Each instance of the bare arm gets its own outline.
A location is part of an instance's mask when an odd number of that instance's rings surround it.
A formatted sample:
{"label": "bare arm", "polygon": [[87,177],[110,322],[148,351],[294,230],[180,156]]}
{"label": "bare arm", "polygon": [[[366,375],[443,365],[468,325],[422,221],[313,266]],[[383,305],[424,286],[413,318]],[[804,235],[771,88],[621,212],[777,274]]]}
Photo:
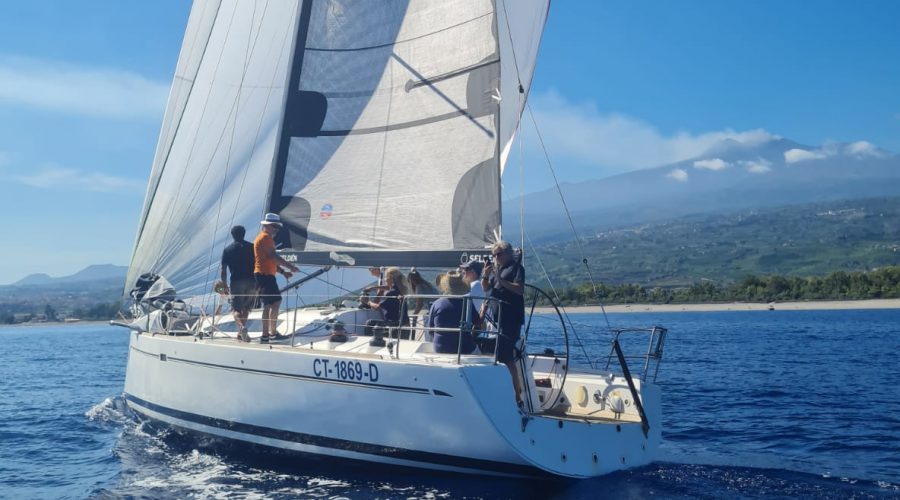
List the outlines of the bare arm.
{"label": "bare arm", "polygon": [[279,266],[278,271],[284,273],[284,272],[280,267],[282,266],[287,268],[294,272],[298,271],[298,267],[288,262],[278,255],[273,246],[264,251],[268,254],[265,256],[274,260],[275,260],[277,266]]}

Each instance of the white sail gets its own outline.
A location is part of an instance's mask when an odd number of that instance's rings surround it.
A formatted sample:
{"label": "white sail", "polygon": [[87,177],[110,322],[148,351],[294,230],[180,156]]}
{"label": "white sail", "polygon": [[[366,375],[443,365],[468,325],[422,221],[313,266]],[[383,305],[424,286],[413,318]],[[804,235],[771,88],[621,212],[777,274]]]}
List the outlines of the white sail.
{"label": "white sail", "polygon": [[[376,2],[325,0],[312,3],[300,18],[297,43],[269,208],[288,221],[285,246],[297,251],[300,262],[330,263],[349,254],[357,265],[386,265],[400,263],[447,266],[457,263],[463,252],[484,251],[500,233],[500,194],[501,148],[510,142],[517,126],[525,95],[519,95],[519,82],[528,90],[548,2],[516,2],[508,8],[491,0],[405,0]],[[523,40],[518,69],[513,53]]]}
{"label": "white sail", "polygon": [[504,76],[501,81],[501,131],[500,136],[501,170],[505,164],[518,127],[519,122],[531,84],[536,64],[542,31],[546,23],[549,5],[549,0],[498,0],[498,22],[502,34],[499,38],[501,58],[501,74]]}
{"label": "white sail", "polygon": [[[278,211],[286,222],[289,248],[300,251],[300,262],[369,265],[432,263],[446,266],[462,252],[483,249],[499,235],[501,155],[514,136],[525,95],[518,96],[519,82],[528,90],[548,1],[526,0],[503,4],[503,0],[196,0],[191,13],[163,125],[126,287],[145,271],[165,275],[184,296],[208,292],[232,224],[243,224],[252,236],[264,211]],[[402,258],[416,254],[435,257],[421,261]],[[370,259],[344,255],[361,249]]]}
{"label": "white sail", "polygon": [[[214,11],[206,2],[195,2],[179,65],[193,75],[187,97],[183,97],[186,75],[176,74],[153,175],[158,179],[155,186],[152,182],[126,285],[130,286],[141,273],[152,272],[166,276],[183,295],[207,292],[216,272],[223,247],[230,240],[229,229],[233,224],[243,224],[252,236],[263,211],[282,107],[298,6],[297,2],[275,1],[223,0]],[[201,52],[191,41],[204,36],[207,40]],[[170,138],[166,132],[175,129]]]}

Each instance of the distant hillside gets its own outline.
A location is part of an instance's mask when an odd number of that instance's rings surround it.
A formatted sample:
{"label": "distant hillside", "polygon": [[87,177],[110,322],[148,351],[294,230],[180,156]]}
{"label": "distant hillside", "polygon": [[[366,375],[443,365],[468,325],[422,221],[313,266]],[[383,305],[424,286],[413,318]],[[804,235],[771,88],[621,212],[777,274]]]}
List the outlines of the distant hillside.
{"label": "distant hillside", "polygon": [[91,265],[74,274],[66,276],[54,278],[42,273],[32,274],[12,284],[6,286],[13,287],[26,287],[35,286],[76,284],[97,281],[116,281],[118,285],[124,282],[127,271],[127,267],[108,264],[103,264],[99,265]]}
{"label": "distant hillside", "polygon": [[[863,271],[890,265],[900,265],[900,197],[794,205],[775,208],[736,211],[725,214],[684,217],[666,221],[584,233],[584,248],[596,280],[612,284],[632,283],[647,286],[682,286],[705,281],[720,284],[734,283],[749,275],[817,276],[837,271]],[[557,286],[582,282],[587,279],[574,242],[556,243],[537,244],[538,254]],[[537,280],[537,273],[532,273],[531,278]]]}
{"label": "distant hillside", "polygon": [[33,316],[39,315],[65,317],[72,316],[80,318],[108,319],[114,315],[119,303],[125,278],[126,266],[106,265],[91,265],[72,275],[54,278],[43,274],[33,274],[10,285],[0,286],[0,323],[11,323],[18,320],[14,318],[24,315]]}
{"label": "distant hillside", "polygon": [[[655,168],[630,172],[604,179],[563,184],[561,188],[576,223],[581,230],[601,230],[663,220],[681,216],[773,207],[786,205],[878,197],[900,196],[900,156],[877,148],[868,143],[830,144],[819,147],[806,146],[783,138],[756,144],[744,144],[730,139],[721,142],[697,158]],[[556,189],[525,195],[526,225],[533,240],[549,241],[569,237],[568,228]],[[518,210],[506,210],[503,227],[510,228],[509,238],[515,239],[514,231],[518,226]],[[511,206],[518,206],[518,200],[510,200]]]}

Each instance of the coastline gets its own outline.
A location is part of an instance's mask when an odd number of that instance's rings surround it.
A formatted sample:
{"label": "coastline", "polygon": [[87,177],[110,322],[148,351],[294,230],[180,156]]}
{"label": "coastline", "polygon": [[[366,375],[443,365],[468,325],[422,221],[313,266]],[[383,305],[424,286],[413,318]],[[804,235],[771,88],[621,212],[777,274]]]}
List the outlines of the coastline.
{"label": "coastline", "polygon": [[[774,311],[785,310],[828,310],[879,309],[900,309],[900,299],[871,299],[867,300],[807,301],[762,303],[744,303],[740,302],[724,303],[670,304],[615,304],[602,306],[606,312],[612,313],[682,312],[713,312],[736,311],[769,311],[771,305]],[[602,313],[601,306],[591,306],[569,306],[565,308],[566,312],[575,314],[584,313]],[[554,313],[553,307],[536,307],[534,312],[542,314]]]}
{"label": "coastline", "polygon": [[47,327],[62,327],[82,325],[109,325],[109,320],[80,320],[75,322],[29,322],[5,324],[0,325],[0,327],[20,328]]}

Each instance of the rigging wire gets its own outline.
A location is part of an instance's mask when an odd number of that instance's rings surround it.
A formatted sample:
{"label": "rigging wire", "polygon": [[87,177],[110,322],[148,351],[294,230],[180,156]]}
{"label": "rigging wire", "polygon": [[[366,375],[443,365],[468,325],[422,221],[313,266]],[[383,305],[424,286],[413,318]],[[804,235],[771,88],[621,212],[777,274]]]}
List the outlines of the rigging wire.
{"label": "rigging wire", "polygon": [[[178,189],[172,202],[168,207],[168,211],[164,206],[162,218],[166,221],[163,237],[160,241],[164,244],[168,239],[169,231],[175,216],[176,210],[182,190]],[[200,136],[199,129],[194,134],[194,135],[185,165],[190,165],[197,148],[197,143]],[[203,123],[212,94],[212,92],[207,92],[200,114],[199,123]],[[222,49],[213,69],[213,81],[218,73],[225,51]],[[230,31],[238,7],[235,5],[230,18],[226,29],[226,33]],[[184,168],[178,186],[184,186],[189,169]],[[163,255],[159,255],[154,263],[151,267],[151,271],[155,272]],[[216,11],[216,19],[218,18],[219,10]],[[184,220],[186,216],[182,215],[181,220]],[[151,215],[148,210],[147,219]],[[182,214],[188,213],[186,209]],[[202,65],[202,61],[198,64]]]}
{"label": "rigging wire", "polygon": [[[189,81],[190,83],[181,113],[179,115],[167,147],[164,157],[159,165],[159,171],[152,189],[148,189],[145,206],[142,210],[141,222],[132,252],[130,263],[133,264],[143,233],[149,215],[166,166],[174,144],[175,137],[177,136],[180,129],[187,103],[192,95],[197,77],[196,72],[192,80],[184,78],[183,81]],[[212,30],[210,30],[206,38],[200,58],[201,63],[207,51],[211,39]],[[213,26],[218,18],[222,3],[218,3],[213,18]],[[194,43],[198,39],[194,39],[191,44],[190,48],[187,49],[187,53],[193,53],[194,49]],[[176,70],[175,80],[180,78]],[[155,267],[155,262],[152,267]],[[164,120],[164,127],[166,127]]]}
{"label": "rigging wire", "polygon": [[[243,67],[234,106],[235,108],[234,117],[228,142],[220,193],[217,203],[215,223],[212,227],[212,241],[209,247],[206,278],[204,284],[205,289],[210,285],[210,273],[214,273],[213,257],[222,208],[222,203],[225,193],[234,145],[234,139],[240,113],[240,103],[244,88],[244,83],[249,65],[250,55],[255,48],[261,29],[257,29],[255,39],[253,35],[253,24],[256,19],[256,10],[257,2],[254,2],[250,23]],[[265,18],[265,8],[262,13],[261,18]],[[203,307],[207,304],[204,300]]]}
{"label": "rigging wire", "polygon": [[532,109],[530,105],[526,104],[527,109],[539,141],[541,148],[554,181],[556,189],[561,201],[569,224],[575,239],[581,259],[589,278],[594,295],[598,300],[605,321],[608,329],[612,329],[605,308],[600,300],[599,293],[588,260],[585,256],[584,249],[563,194],[554,168],[542,136],[539,129]]}
{"label": "rigging wire", "polygon": [[[540,256],[530,238],[528,237],[528,243],[532,253],[534,254],[543,273],[545,278],[547,281],[557,303],[561,303],[561,299],[546,269]],[[575,324],[570,318],[567,311],[564,307],[559,307],[574,336],[585,357],[592,368],[595,368],[594,362],[588,354],[583,342],[575,329]]]}
{"label": "rigging wire", "polygon": [[[555,186],[561,200],[570,226],[577,243],[582,262],[588,274],[594,295],[600,304],[601,310],[608,329],[611,327],[605,308],[599,298],[598,290],[581,242],[559,184],[557,176],[542,136],[539,129],[531,107],[526,101],[524,108],[527,109],[550,171],[553,177]],[[522,83],[514,45],[512,38],[512,32],[509,22],[509,18],[505,0],[501,0],[510,45],[520,96],[524,95],[524,88]],[[520,196],[520,229],[524,245],[525,234],[524,227],[524,196]],[[546,271],[541,264],[543,271],[554,293],[559,298]],[[523,186],[524,175],[520,174],[520,186]],[[566,318],[574,332],[574,326],[565,314]],[[576,334],[576,338],[583,349],[585,348]],[[523,139],[520,135],[520,153],[522,147]],[[540,262],[540,259],[532,245],[533,250]],[[524,187],[520,188],[524,191]]]}
{"label": "rigging wire", "polygon": [[[256,149],[259,143],[259,139],[264,119],[267,114],[276,78],[278,71],[273,71],[267,94],[266,99],[254,137],[254,139],[247,162],[247,168],[245,168],[242,176],[237,198],[235,202],[230,221],[232,226],[237,215],[237,211],[241,201],[248,173],[250,169],[249,167],[256,153]],[[281,47],[289,47],[288,40],[291,35],[290,30],[286,30],[284,38]],[[263,12],[263,18],[268,8],[268,0]]]}

